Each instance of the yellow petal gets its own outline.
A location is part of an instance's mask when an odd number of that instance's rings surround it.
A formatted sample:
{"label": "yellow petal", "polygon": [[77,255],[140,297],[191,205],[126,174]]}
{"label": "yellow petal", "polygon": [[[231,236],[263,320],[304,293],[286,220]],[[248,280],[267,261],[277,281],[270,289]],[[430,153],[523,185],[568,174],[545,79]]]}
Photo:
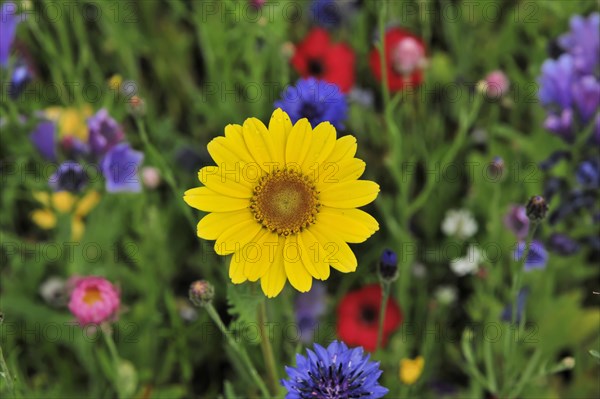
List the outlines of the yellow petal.
{"label": "yellow petal", "polygon": [[400,362],[400,379],[404,384],[408,385],[412,385],[418,380],[422,373],[424,366],[424,358],[421,356],[419,356],[414,359],[402,359]]}
{"label": "yellow petal", "polygon": [[273,112],[269,124],[268,129],[273,141],[274,149],[276,149],[278,154],[282,154],[274,161],[285,163],[286,143],[292,128],[292,124],[288,115],[279,108]]}
{"label": "yellow petal", "polygon": [[355,137],[350,135],[342,137],[336,141],[334,148],[326,161],[333,162],[338,162],[346,158],[351,158],[355,156],[357,149],[357,142]]}
{"label": "yellow petal", "polygon": [[230,124],[225,127],[225,133],[226,141],[224,142],[231,150],[239,160],[245,163],[251,163],[256,162],[252,156],[249,151],[243,136],[243,126],[235,124]]}
{"label": "yellow petal", "polygon": [[96,191],[91,191],[84,196],[84,197],[80,199],[76,206],[75,215],[79,217],[83,217],[87,215],[99,202],[101,198],[100,194]]}
{"label": "yellow petal", "polygon": [[76,197],[67,191],[60,191],[52,194],[51,198],[53,206],[58,212],[63,213],[67,213],[71,211],[76,200]]}
{"label": "yellow petal", "polygon": [[310,231],[310,229],[306,229],[297,235],[297,242],[301,251],[302,261],[307,271],[315,278],[322,280],[326,280],[330,275],[330,269],[329,264],[325,262],[326,252],[322,245]]}
{"label": "yellow petal", "polygon": [[267,273],[273,262],[276,257],[277,252],[281,253],[282,248],[278,248],[283,245],[283,240],[280,246],[279,240],[279,236],[263,228],[256,237],[245,245],[239,253],[245,262],[244,267],[244,275],[251,281],[256,281]]}
{"label": "yellow petal", "polygon": [[232,226],[236,225],[252,218],[251,213],[246,209],[230,212],[219,212],[209,213],[200,220],[197,226],[197,233],[199,237],[208,240],[215,240],[227,229]]}
{"label": "yellow petal", "polygon": [[284,164],[276,164],[275,159],[271,152],[273,145],[269,142],[268,131],[264,124],[256,118],[249,118],[244,122],[243,129],[243,136],[249,151],[254,159],[265,172],[269,172],[278,167],[281,168]]}
{"label": "yellow petal", "polygon": [[291,130],[286,146],[286,153],[285,157],[286,161],[286,166],[299,170],[311,145],[313,133],[311,126],[307,119],[303,117],[303,119],[298,120]]}
{"label": "yellow petal", "polygon": [[296,240],[296,236],[288,236],[285,240],[285,245],[283,250],[284,266],[286,275],[292,286],[297,290],[301,292],[305,292],[309,291],[312,285],[312,278],[311,276],[303,264],[301,257],[301,251]]}
{"label": "yellow petal", "polygon": [[251,163],[255,162],[254,160],[247,151],[245,142],[239,142],[239,140],[233,140],[229,137],[227,138],[220,136],[211,140],[207,145],[207,149],[218,167],[222,167],[223,164],[227,164],[227,169],[233,169],[237,164],[246,163]]}
{"label": "yellow petal", "polygon": [[247,279],[244,274],[244,264],[243,260],[241,256],[237,256],[234,254],[231,258],[229,269],[229,276],[233,284],[239,284],[245,282]]}
{"label": "yellow petal", "polygon": [[41,210],[36,210],[31,213],[31,218],[34,223],[39,227],[43,229],[51,229],[55,227],[57,222],[56,216],[51,210],[47,209]]}
{"label": "yellow petal", "polygon": [[359,243],[363,242],[379,229],[378,223],[370,214],[358,209],[342,209],[322,207],[317,217],[317,222],[325,228],[329,229],[339,235],[342,240],[352,243]]}
{"label": "yellow petal", "polygon": [[366,180],[352,180],[335,184],[327,185],[322,188],[322,191],[319,195],[319,199],[323,205],[338,208],[354,208],[363,206],[373,201],[377,196],[379,192],[379,185],[374,182]]}
{"label": "yellow petal", "polygon": [[345,273],[356,271],[357,265],[357,260],[355,255],[348,245],[334,232],[330,231],[319,224],[311,225],[311,231],[320,242],[324,243],[324,248],[326,252],[326,256],[325,261],[338,271]]}
{"label": "yellow petal", "polygon": [[232,197],[239,198],[250,198],[252,195],[252,184],[242,177],[242,170],[237,163],[232,169],[227,169],[227,165],[223,165],[223,167],[209,166],[201,168],[197,175],[200,182],[210,189],[218,193]]}
{"label": "yellow petal", "polygon": [[366,166],[365,162],[357,158],[347,158],[340,161],[334,162],[327,161],[321,164],[317,181],[320,190],[325,189],[321,185],[333,184],[351,180],[356,180],[363,174]]}
{"label": "yellow petal", "polygon": [[247,199],[235,198],[219,194],[206,187],[198,187],[187,190],[184,194],[184,201],[192,207],[207,212],[226,212],[239,210],[248,208],[249,204],[249,200]]}
{"label": "yellow petal", "polygon": [[262,225],[250,218],[235,225],[232,225],[221,234],[217,239],[214,246],[215,252],[220,255],[227,255],[239,251],[242,247],[255,238],[258,233],[262,229]]}
{"label": "yellow petal", "polygon": [[268,270],[261,278],[261,287],[265,295],[270,298],[277,296],[280,293],[284,286],[286,281],[286,277],[282,247],[283,247],[283,237],[280,240],[281,245],[277,247],[279,250],[275,252],[275,256]]}
{"label": "yellow petal", "polygon": [[312,177],[316,171],[318,171],[321,166],[328,157],[335,146],[336,140],[336,129],[328,122],[324,122],[317,125],[313,131],[313,137],[311,141],[311,145],[301,166],[304,173]]}

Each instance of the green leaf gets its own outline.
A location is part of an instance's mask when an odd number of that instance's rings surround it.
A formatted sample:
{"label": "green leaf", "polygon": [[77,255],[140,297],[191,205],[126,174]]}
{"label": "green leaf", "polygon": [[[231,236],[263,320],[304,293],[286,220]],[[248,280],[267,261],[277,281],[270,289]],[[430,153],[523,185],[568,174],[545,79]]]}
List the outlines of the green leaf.
{"label": "green leaf", "polygon": [[264,299],[264,297],[260,294],[252,293],[250,284],[237,285],[229,284],[227,290],[227,300],[229,307],[228,313],[235,318],[237,323],[244,324],[248,324],[257,325],[257,308]]}

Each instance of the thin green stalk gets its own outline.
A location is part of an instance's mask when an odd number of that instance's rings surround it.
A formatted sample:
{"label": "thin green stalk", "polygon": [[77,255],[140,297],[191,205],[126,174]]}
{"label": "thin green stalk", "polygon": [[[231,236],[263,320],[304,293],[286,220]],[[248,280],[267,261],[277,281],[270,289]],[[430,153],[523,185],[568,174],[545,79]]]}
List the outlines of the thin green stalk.
{"label": "thin green stalk", "polygon": [[276,363],[270,338],[266,328],[267,320],[266,301],[261,301],[258,311],[259,321],[259,326],[261,333],[261,347],[267,372],[269,387],[272,395],[276,395],[279,388]]}
{"label": "thin green stalk", "polygon": [[13,380],[9,370],[6,364],[3,354],[2,348],[0,345],[0,369],[6,381],[8,390],[12,392],[13,396],[15,395]]}
{"label": "thin green stalk", "polygon": [[383,330],[387,305],[388,300],[390,292],[391,284],[386,281],[381,281],[382,291],[382,301],[380,307],[378,332],[377,337],[376,350],[378,350],[381,346],[383,334]]}
{"label": "thin green stalk", "polygon": [[114,386],[117,391],[118,398],[122,398],[121,385],[119,382],[119,370],[121,361],[118,354],[111,332],[103,329],[102,333],[105,342],[107,346],[113,363],[113,373],[112,378]]}
{"label": "thin green stalk", "polygon": [[238,344],[233,338],[230,332],[223,322],[212,304],[207,304],[205,307],[209,315],[215,323],[227,340],[227,341],[230,346],[238,355],[244,364],[254,382],[257,386],[261,393],[262,397],[267,398],[271,396],[264,382],[256,370],[246,351],[241,347]]}

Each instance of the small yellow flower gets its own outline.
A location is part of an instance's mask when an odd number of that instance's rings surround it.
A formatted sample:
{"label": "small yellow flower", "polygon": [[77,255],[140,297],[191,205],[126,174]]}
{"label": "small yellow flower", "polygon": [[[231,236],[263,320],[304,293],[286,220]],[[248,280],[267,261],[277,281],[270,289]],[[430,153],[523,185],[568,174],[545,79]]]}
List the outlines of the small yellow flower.
{"label": "small yellow flower", "polygon": [[400,368],[399,375],[400,379],[404,384],[408,385],[412,385],[418,380],[422,373],[424,366],[424,358],[421,356],[419,356],[414,359],[410,359],[406,358],[400,361]]}
{"label": "small yellow flower", "polygon": [[49,230],[56,227],[57,219],[57,213],[62,214],[71,214],[71,228],[73,240],[79,241],[83,235],[85,225],[83,219],[98,203],[100,199],[100,195],[97,191],[92,191],[80,198],[67,191],[61,191],[50,194],[43,192],[37,192],[33,194],[34,198],[44,206],[44,208],[33,211],[31,215],[32,221],[42,229]]}
{"label": "small yellow flower", "polygon": [[214,248],[218,255],[232,255],[228,273],[233,283],[261,280],[261,288],[267,297],[275,297],[281,292],[287,280],[297,291],[304,292],[310,290],[313,278],[324,280],[329,278],[330,266],[343,273],[354,272],[357,267],[357,259],[348,244],[365,242],[379,227],[378,222],[366,212],[356,209],[373,201],[378,196],[379,186],[370,180],[359,180],[365,169],[365,162],[355,157],[357,148],[356,139],[352,136],[336,137],[336,130],[330,123],[324,122],[313,128],[307,119],[300,119],[294,126],[286,113],[279,109],[273,112],[268,128],[257,118],[249,118],[242,125],[227,125],[224,136],[213,139],[208,145],[208,150],[216,165],[202,168],[198,176],[203,186],[185,191],[184,199],[187,204],[208,214],[201,219],[197,227],[198,237],[216,241]]}
{"label": "small yellow flower", "polygon": [[108,85],[111,90],[115,91],[119,91],[122,84],[123,80],[122,76],[118,74],[114,74],[108,81]]}
{"label": "small yellow flower", "polygon": [[75,137],[85,142],[88,138],[88,134],[87,119],[93,114],[92,106],[86,105],[80,109],[76,108],[72,108],[50,107],[45,110],[45,115],[49,118],[57,123],[58,127],[58,132],[59,138],[62,138],[70,136]]}

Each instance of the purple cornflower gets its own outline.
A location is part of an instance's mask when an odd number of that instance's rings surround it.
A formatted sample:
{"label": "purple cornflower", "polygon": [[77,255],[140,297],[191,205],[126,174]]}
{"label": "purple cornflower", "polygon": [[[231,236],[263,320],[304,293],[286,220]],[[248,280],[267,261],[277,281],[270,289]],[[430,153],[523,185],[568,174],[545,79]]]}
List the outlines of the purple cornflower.
{"label": "purple cornflower", "polygon": [[18,61],[15,66],[12,72],[11,79],[8,90],[9,97],[13,100],[17,99],[26,86],[32,79],[33,75],[28,65],[22,61]]}
{"label": "purple cornflower", "polygon": [[562,54],[558,60],[549,59],[544,62],[542,66],[542,74],[538,80],[540,85],[539,92],[539,97],[541,102],[544,106],[555,105],[562,109],[571,107],[572,101],[572,85],[575,78],[575,74],[572,57],[567,54]]}
{"label": "purple cornflower", "polygon": [[102,160],[101,165],[101,169],[106,181],[106,190],[109,192],[140,192],[142,187],[140,179],[138,175],[139,168],[144,156],[141,152],[133,150],[128,143],[120,143],[109,150]]}
{"label": "purple cornflower", "polygon": [[581,185],[592,188],[600,188],[600,161],[599,157],[594,159],[585,161],[580,164],[576,172],[576,176],[577,180]]}
{"label": "purple cornflower", "polygon": [[42,121],[37,125],[35,129],[30,135],[30,140],[43,157],[50,161],[56,161],[57,157],[56,150],[56,136],[57,138],[56,124],[51,121]]}
{"label": "purple cornflower", "polygon": [[507,228],[512,232],[513,232],[519,241],[524,240],[528,234],[529,226],[529,218],[527,217],[526,210],[525,206],[519,205],[512,205],[508,212],[504,218],[504,223]]}
{"label": "purple cornflower", "polygon": [[[525,271],[530,271],[536,269],[545,269],[548,259],[548,255],[546,250],[541,242],[537,240],[533,240],[530,246],[526,261],[525,262]],[[514,253],[514,257],[515,261],[520,261],[523,255],[525,250],[526,244],[525,242],[520,242],[517,247]]]}
{"label": "purple cornflower", "polygon": [[82,192],[89,180],[85,170],[79,163],[72,161],[66,161],[60,165],[55,173],[50,177],[49,182],[50,187],[55,191]]}
{"label": "purple cornflower", "polygon": [[599,109],[600,101],[600,83],[597,78],[591,75],[587,75],[582,77],[573,84],[573,99],[583,123],[587,124]]}
{"label": "purple cornflower", "polygon": [[573,16],[570,21],[570,32],[566,33],[559,37],[558,41],[559,45],[573,57],[575,67],[580,73],[587,74],[593,74],[596,70],[599,60],[600,54],[600,38],[598,33],[600,30],[600,13],[596,12],[590,15],[587,19],[578,15]]}
{"label": "purple cornflower", "polygon": [[306,344],[312,342],[315,330],[319,322],[319,318],[325,314],[326,308],[326,304],[325,302],[327,293],[325,285],[319,282],[314,282],[311,290],[305,293],[300,293],[296,296],[294,307],[297,326],[300,334],[300,341]]}
{"label": "purple cornflower", "polygon": [[89,144],[91,149],[94,154],[99,156],[104,154],[124,139],[124,133],[121,127],[114,119],[110,117],[107,110],[103,108],[99,110],[96,114],[89,118],[87,122],[89,130]]}
{"label": "purple cornflower", "polygon": [[553,233],[549,238],[548,243],[550,250],[561,255],[566,256],[572,255],[578,252],[580,247],[579,243],[568,236],[564,234],[558,233]]}
{"label": "purple cornflower", "polygon": [[369,361],[370,355],[365,355],[362,347],[350,349],[343,342],[333,341],[326,349],[318,344],[314,344],[314,352],[308,349],[306,357],[296,354],[296,367],[285,367],[289,378],[280,382],[287,390],[286,399],[294,399],[317,398],[323,399],[354,398],[375,399],[380,398],[387,394],[390,390],[378,384],[378,380],[382,373],[379,367],[379,362]]}
{"label": "purple cornflower", "polygon": [[16,30],[19,23],[23,18],[23,16],[17,14],[17,6],[11,2],[2,3],[0,10],[0,67],[7,67],[11,48],[16,36]]}
{"label": "purple cornflower", "polygon": [[275,102],[275,107],[280,108],[289,115],[294,124],[300,119],[307,118],[314,128],[321,122],[329,122],[337,129],[344,129],[343,123],[347,118],[348,108],[346,97],[337,85],[323,81],[311,77],[306,79],[300,79],[295,86],[291,86],[286,89],[282,95],[282,99]]}

